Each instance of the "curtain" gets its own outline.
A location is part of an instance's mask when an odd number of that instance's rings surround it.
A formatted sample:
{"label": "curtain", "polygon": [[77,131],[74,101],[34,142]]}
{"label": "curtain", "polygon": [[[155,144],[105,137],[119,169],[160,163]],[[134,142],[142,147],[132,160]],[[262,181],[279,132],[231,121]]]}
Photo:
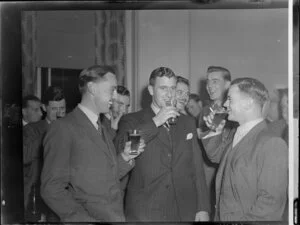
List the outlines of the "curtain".
{"label": "curtain", "polygon": [[117,80],[119,85],[124,85],[125,81],[126,73],[126,69],[125,65],[126,61],[125,42],[125,10],[102,10],[100,11],[95,11],[95,64],[100,65],[107,65],[114,66],[116,69]]}
{"label": "curtain", "polygon": [[22,12],[21,26],[22,42],[22,88],[23,90],[22,95],[25,96],[29,94],[36,94],[37,87],[36,62],[36,42],[37,36],[36,25],[36,21],[37,13],[28,11],[26,12]]}

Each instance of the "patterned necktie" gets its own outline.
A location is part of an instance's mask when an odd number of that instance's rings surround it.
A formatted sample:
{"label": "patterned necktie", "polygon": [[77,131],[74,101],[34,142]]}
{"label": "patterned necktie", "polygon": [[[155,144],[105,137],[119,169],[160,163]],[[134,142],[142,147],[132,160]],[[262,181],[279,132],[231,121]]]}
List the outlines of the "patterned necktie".
{"label": "patterned necktie", "polygon": [[99,116],[97,121],[98,129],[97,129],[101,136],[103,134],[102,131],[101,117],[102,116]]}

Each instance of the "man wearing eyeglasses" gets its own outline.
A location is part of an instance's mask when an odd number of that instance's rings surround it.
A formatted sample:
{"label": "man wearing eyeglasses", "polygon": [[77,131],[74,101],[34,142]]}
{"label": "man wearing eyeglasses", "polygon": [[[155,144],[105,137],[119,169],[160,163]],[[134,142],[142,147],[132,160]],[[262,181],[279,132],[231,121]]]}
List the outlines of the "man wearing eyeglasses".
{"label": "man wearing eyeglasses", "polygon": [[179,76],[177,76],[176,93],[176,98],[177,102],[176,107],[178,108],[179,112],[185,115],[188,115],[185,108],[189,100],[190,88],[189,80],[183,77]]}

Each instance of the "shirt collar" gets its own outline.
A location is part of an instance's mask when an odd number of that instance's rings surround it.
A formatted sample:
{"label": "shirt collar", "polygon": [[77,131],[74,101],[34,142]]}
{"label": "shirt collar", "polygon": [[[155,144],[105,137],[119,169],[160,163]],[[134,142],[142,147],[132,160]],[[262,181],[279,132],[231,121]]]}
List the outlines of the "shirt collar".
{"label": "shirt collar", "polygon": [[26,122],[23,118],[22,121],[22,125],[24,126],[28,124],[28,122]]}
{"label": "shirt collar", "polygon": [[92,111],[83,105],[79,103],[78,106],[78,108],[82,110],[83,112],[88,118],[92,123],[96,129],[98,129],[98,125],[97,122],[99,117],[100,116],[96,114]]}
{"label": "shirt collar", "polygon": [[240,134],[241,136],[245,136],[251,129],[259,123],[264,120],[263,118],[259,118],[251,121],[249,121],[243,124],[238,127],[236,132]]}
{"label": "shirt collar", "polygon": [[160,108],[154,105],[152,101],[151,107],[154,113],[157,114],[158,114],[158,113],[160,110]]}

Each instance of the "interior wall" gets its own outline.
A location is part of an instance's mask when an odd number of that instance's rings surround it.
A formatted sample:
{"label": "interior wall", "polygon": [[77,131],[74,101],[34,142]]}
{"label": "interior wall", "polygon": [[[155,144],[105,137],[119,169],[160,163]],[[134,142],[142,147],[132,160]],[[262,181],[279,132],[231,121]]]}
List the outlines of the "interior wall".
{"label": "interior wall", "polygon": [[272,92],[274,88],[287,87],[288,83],[288,8],[282,9],[260,9],[218,10],[194,10],[191,14],[191,71],[192,89],[199,93],[203,93],[203,89],[199,86],[199,79],[205,79],[207,67],[211,65],[218,65],[226,67],[231,71],[232,79],[240,77],[251,77],[256,78],[264,83],[268,90]]}
{"label": "interior wall", "polygon": [[93,11],[38,11],[37,14],[37,66],[42,67],[48,67],[65,68],[80,69],[85,68],[95,63],[95,52],[94,15]]}
{"label": "interior wall", "polygon": [[[140,102],[145,102],[143,99],[145,95],[143,91],[152,70],[161,65],[168,66],[173,69],[175,73],[189,78],[191,83],[191,91],[197,93],[201,93],[203,98],[207,97],[205,90],[199,81],[205,79],[207,66],[216,65],[227,67],[231,72],[233,78],[249,76],[256,78],[262,81],[271,93],[274,88],[286,87],[288,83],[288,8],[282,9],[250,9],[246,10],[242,9],[204,10],[147,10],[137,11],[136,20],[139,21],[137,25],[138,57],[138,62],[137,74],[139,78],[137,89],[140,91]],[[142,104],[138,104],[137,109],[142,107]]]}

